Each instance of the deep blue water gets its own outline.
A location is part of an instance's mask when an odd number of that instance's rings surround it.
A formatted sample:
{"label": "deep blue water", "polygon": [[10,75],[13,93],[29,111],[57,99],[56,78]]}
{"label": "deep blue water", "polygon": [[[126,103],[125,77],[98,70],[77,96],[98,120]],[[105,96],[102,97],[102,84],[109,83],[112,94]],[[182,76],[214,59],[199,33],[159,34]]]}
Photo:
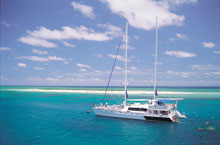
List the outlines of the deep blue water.
{"label": "deep blue water", "polygon": [[[28,92],[16,91],[0,90],[0,137],[2,145],[30,145],[34,144],[45,145],[71,145],[75,144],[80,145],[88,145],[92,144],[97,145],[114,145],[122,144],[135,145],[146,144],[165,145],[169,144],[173,145],[190,144],[209,144],[211,145],[220,144],[220,103],[219,88],[207,88],[207,91],[202,88],[161,88],[167,90],[185,91],[192,92],[202,92],[191,95],[177,95],[185,98],[184,101],[179,102],[178,109],[181,112],[185,112],[188,118],[182,120],[178,123],[141,121],[133,120],[118,119],[99,117],[95,116],[94,112],[85,113],[92,108],[93,104],[98,103],[102,100],[102,94],[85,94],[63,93]],[[168,95],[171,97],[176,97],[176,95]],[[54,89],[52,86],[50,89]]]}

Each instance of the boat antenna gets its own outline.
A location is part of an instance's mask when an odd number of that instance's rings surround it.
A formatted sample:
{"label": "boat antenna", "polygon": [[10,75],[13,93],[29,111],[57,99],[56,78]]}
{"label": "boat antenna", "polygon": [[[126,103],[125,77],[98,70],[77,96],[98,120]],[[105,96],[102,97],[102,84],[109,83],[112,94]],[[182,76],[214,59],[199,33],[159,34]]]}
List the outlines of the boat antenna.
{"label": "boat antenna", "polygon": [[157,84],[157,56],[158,42],[158,28],[157,19],[157,15],[156,18],[156,37],[155,52],[155,74],[154,78],[155,76],[154,81],[154,101],[156,98],[157,95],[158,97],[157,90],[156,86]]}
{"label": "boat antenna", "polygon": [[125,78],[124,82],[125,84],[124,88],[125,92],[124,97],[124,106],[126,106],[126,100],[128,95],[127,94],[127,50],[128,36],[128,24],[126,21],[126,25],[125,38]]}

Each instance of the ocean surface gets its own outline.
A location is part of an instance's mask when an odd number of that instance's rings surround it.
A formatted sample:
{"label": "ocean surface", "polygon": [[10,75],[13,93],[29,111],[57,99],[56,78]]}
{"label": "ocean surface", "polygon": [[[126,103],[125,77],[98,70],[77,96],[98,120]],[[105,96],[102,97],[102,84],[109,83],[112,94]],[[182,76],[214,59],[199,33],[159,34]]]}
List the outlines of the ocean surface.
{"label": "ocean surface", "polygon": [[[185,113],[188,119],[180,119],[179,123],[148,121],[143,121],[119,119],[100,117],[96,116],[92,110],[93,104],[99,104],[103,98],[104,87],[16,87],[0,86],[0,137],[1,145],[126,145],[143,145],[147,144],[160,145],[210,145],[215,145],[220,144],[220,87],[158,87],[158,93],[160,97],[180,97],[185,99],[178,102],[178,110]],[[152,98],[152,94],[153,88],[149,87],[131,87],[128,92],[136,92],[130,94],[128,98]],[[120,92],[114,93],[114,91],[119,91],[123,88],[113,87],[106,97],[109,103],[120,103]],[[92,111],[89,113],[86,111]]]}

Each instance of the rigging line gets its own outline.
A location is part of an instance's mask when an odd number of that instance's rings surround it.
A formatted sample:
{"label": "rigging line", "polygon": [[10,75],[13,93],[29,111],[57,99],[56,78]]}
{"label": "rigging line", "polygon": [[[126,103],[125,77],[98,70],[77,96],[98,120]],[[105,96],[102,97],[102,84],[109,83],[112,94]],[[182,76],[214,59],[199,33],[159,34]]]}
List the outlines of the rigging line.
{"label": "rigging line", "polygon": [[120,40],[116,54],[113,65],[111,71],[107,85],[106,90],[105,88],[105,93],[103,98],[102,101],[103,102],[106,96],[106,94],[108,90],[112,75],[112,73],[113,73],[117,58],[121,45],[121,41],[122,42],[125,30],[125,28],[124,28],[121,39]]}

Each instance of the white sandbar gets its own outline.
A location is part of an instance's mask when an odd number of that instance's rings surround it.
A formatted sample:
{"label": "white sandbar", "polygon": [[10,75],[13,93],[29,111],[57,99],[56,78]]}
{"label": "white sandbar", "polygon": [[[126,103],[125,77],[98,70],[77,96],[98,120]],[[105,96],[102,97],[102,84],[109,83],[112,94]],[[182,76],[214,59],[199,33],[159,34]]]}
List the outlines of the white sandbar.
{"label": "white sandbar", "polygon": [[[18,91],[35,92],[47,92],[64,93],[78,93],[95,94],[104,94],[105,91],[103,90],[54,90],[38,89],[3,89],[1,90],[14,91]],[[206,93],[204,92],[182,92],[166,91],[158,91],[158,94],[168,95],[171,94],[197,94]],[[140,95],[145,94],[152,94],[155,92],[151,91],[145,91],[135,90],[132,90],[128,91],[128,94]],[[108,94],[124,94],[124,91],[117,91],[112,90],[108,91]]]}

